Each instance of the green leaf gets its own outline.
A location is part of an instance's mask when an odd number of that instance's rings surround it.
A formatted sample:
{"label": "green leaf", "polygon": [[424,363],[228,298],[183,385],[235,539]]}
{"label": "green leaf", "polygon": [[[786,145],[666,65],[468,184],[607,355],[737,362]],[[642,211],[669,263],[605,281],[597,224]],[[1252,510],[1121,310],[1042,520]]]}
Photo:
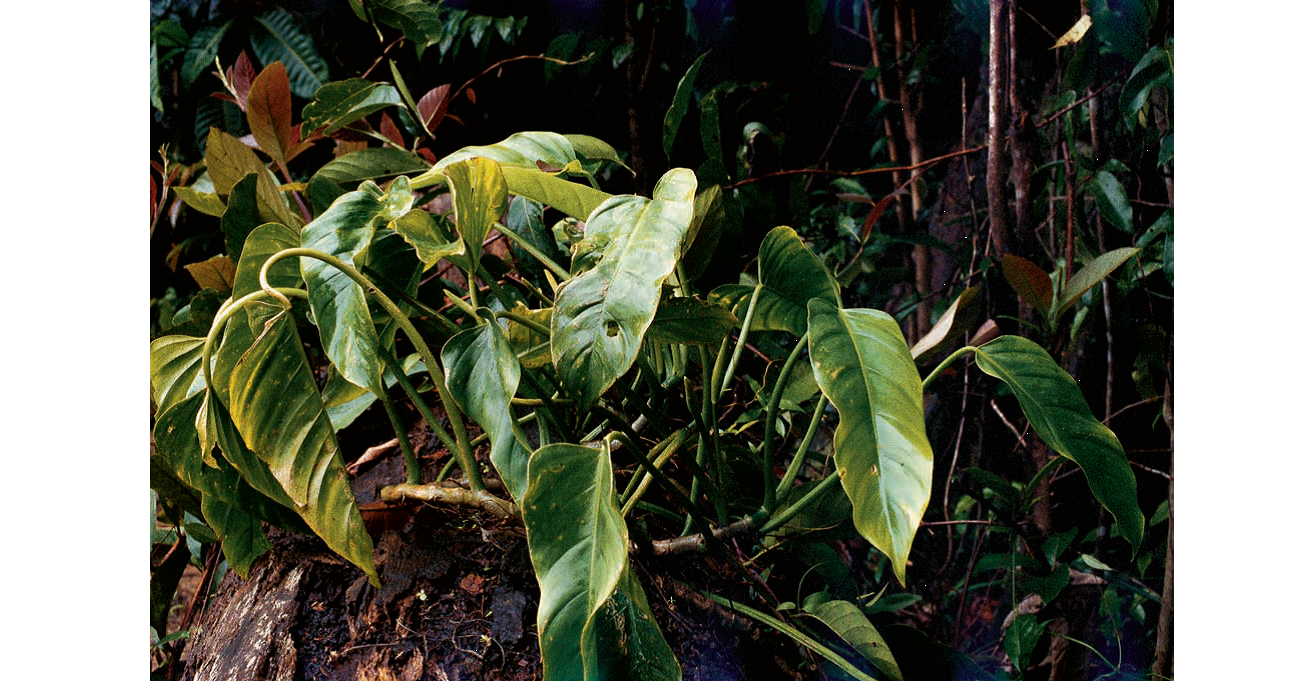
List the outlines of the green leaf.
{"label": "green leaf", "polygon": [[302,226],[302,220],[290,211],[286,198],[279,191],[275,179],[252,149],[236,138],[215,128],[211,128],[207,141],[205,162],[216,193],[221,196],[229,196],[238,183],[249,174],[256,174],[256,198],[259,217],[262,222],[277,222],[294,227]]}
{"label": "green leaf", "polygon": [[442,363],[446,370],[446,384],[462,409],[489,434],[490,458],[515,502],[521,504],[527,484],[527,468],[530,452],[517,438],[511,404],[520,382],[520,363],[504,331],[488,308],[480,308],[478,312],[483,321],[478,327],[465,330],[448,340],[442,350]]}
{"label": "green leaf", "polygon": [[213,192],[203,192],[194,187],[172,187],[175,194],[185,202],[188,206],[205,214],[216,217],[221,217],[226,209],[224,201]]}
{"label": "green leaf", "polygon": [[288,495],[297,511],[332,550],[363,569],[375,585],[379,584],[372,557],[373,546],[355,502],[335,436],[290,314],[285,311],[269,321],[264,332],[233,367],[228,385],[229,412],[246,445],[266,465]]}
{"label": "green leaf", "polygon": [[417,0],[369,0],[370,12],[375,21],[402,30],[406,36],[416,47],[418,57],[422,56],[425,48],[437,43],[444,35],[444,18],[440,5]]}
{"label": "green leaf", "polygon": [[[361,387],[381,391],[382,362],[377,356],[379,341],[367,304],[365,292],[344,272],[320,260],[303,258],[301,264],[302,275],[307,283],[311,306],[326,354],[345,379]],[[335,256],[350,265],[373,241],[376,229],[400,217],[410,209],[412,197],[406,177],[399,177],[386,192],[367,180],[358,191],[344,195],[323,214],[304,228],[301,233],[302,246]]]}
{"label": "green leaf", "polygon": [[578,134],[565,134],[564,136],[570,143],[576,156],[586,167],[592,164],[596,165],[601,161],[610,161],[620,166],[633,174],[633,170],[624,163],[617,152],[613,147],[602,140],[593,136]]}
{"label": "green leaf", "polygon": [[318,210],[322,211],[341,195],[357,187],[360,182],[367,180],[378,181],[402,174],[425,171],[431,166],[420,157],[410,152],[388,147],[379,147],[355,151],[334,159],[319,168],[308,183],[307,193]]}
{"label": "green leaf", "polygon": [[1017,670],[1026,670],[1030,665],[1033,652],[1041,636],[1044,632],[1044,624],[1038,622],[1036,614],[1032,613],[1017,615],[1005,631],[1003,641],[1005,650]]}
{"label": "green leaf", "polygon": [[1095,198],[1102,217],[1123,232],[1131,234],[1133,230],[1133,213],[1131,204],[1122,185],[1113,174],[1106,170],[1102,170],[1095,174],[1094,180],[1090,185],[1090,190]]}
{"label": "green leaf", "polygon": [[1173,87],[1173,73],[1170,53],[1160,46],[1155,46],[1146,51],[1133,70],[1120,94],[1119,109],[1129,129],[1135,129],[1139,115],[1154,90],[1159,87]]}
{"label": "green leaf", "polygon": [[[563,171],[572,170],[586,174],[570,138],[552,132],[522,132],[514,134],[496,145],[466,147],[443,158],[428,171],[413,179],[413,188],[420,189],[444,181],[444,170],[448,165],[477,157],[487,158],[499,162],[510,193],[544,203],[580,220],[586,219],[594,209],[611,195],[591,187],[568,181],[557,174]],[[586,156],[599,153],[596,142],[586,146]]]}
{"label": "green leaf", "polygon": [[876,629],[860,609],[853,603],[843,600],[830,600],[819,604],[806,603],[805,607],[807,611],[825,624],[870,662],[887,678],[903,681],[903,677],[890,648],[882,638]]}
{"label": "green leaf", "polygon": [[692,96],[695,82],[702,63],[709,53],[705,52],[696,59],[682,77],[678,84],[675,96],[664,117],[663,128],[663,149],[669,163],[670,162],[675,138]]}
{"label": "green leaf", "polygon": [[291,97],[287,72],[283,62],[275,62],[266,66],[253,81],[248,95],[246,111],[249,127],[260,148],[273,159],[282,165],[286,160],[285,154],[295,145],[291,120]]}
{"label": "green leaf", "polygon": [[898,323],[890,316],[877,310],[842,310],[822,299],[808,303],[808,326],[809,352],[815,376],[823,392],[839,411],[840,419],[835,438],[836,464],[843,486],[854,507],[854,523],[861,535],[890,558],[897,578],[903,584],[908,554],[930,497],[933,455],[924,427],[921,382]]}
{"label": "green leaf", "polygon": [[1139,252],[1138,248],[1125,247],[1104,254],[1090,261],[1069,280],[1062,288],[1057,314],[1062,314],[1078,302],[1082,295],[1116,270],[1130,258]]}
{"label": "green leaf", "polygon": [[232,505],[212,495],[205,495],[202,499],[202,511],[207,523],[215,532],[221,541],[224,555],[230,566],[237,574],[245,579],[254,561],[271,548],[259,519]]}
{"label": "green leaf", "polygon": [[627,565],[618,583],[618,587],[597,617],[596,635],[598,652],[597,679],[632,679],[636,681],[678,681],[682,678],[680,666],[674,654],[661,634],[642,588]]}
{"label": "green leaf", "polygon": [[200,29],[194,34],[189,42],[181,71],[182,84],[184,88],[189,88],[206,69],[214,64],[221,41],[232,24],[231,20],[217,26],[207,26]]}
{"label": "green leaf", "polygon": [[325,134],[330,134],[375,112],[393,106],[402,106],[402,101],[395,87],[388,83],[377,83],[357,78],[327,83],[314,92],[314,100],[303,109],[302,136],[306,137],[313,131],[323,128]]}
{"label": "green leaf", "polygon": [[610,456],[605,449],[559,443],[541,447],[529,460],[529,482],[522,507],[531,558],[541,593],[537,621],[545,681],[576,681],[592,678],[597,671],[597,617],[617,589],[628,562],[628,532],[616,502]]}
{"label": "green leaf", "polygon": [[257,17],[256,21],[266,32],[252,31],[251,42],[253,50],[261,62],[267,66],[281,61],[286,67],[292,93],[303,98],[309,98],[328,81],[329,73],[327,64],[317,51],[311,38],[300,30],[291,14],[281,9],[276,9]]}
{"label": "green leaf", "polygon": [[594,211],[586,224],[584,240],[577,245],[571,269],[575,276],[558,290],[553,316],[551,345],[553,361],[566,386],[581,406],[592,402],[633,365],[644,335],[656,313],[663,283],[674,270],[682,238],[692,219],[697,180],[690,170],[679,168],[667,172],[657,183],[652,201],[638,196],[618,196],[607,200]]}
{"label": "green leaf", "polygon": [[647,332],[649,339],[669,343],[696,344],[716,344],[738,326],[734,315],[723,305],[702,301],[692,297],[673,297],[662,301]]}
{"label": "green leaf", "polygon": [[1061,455],[1077,463],[1082,470],[1095,497],[1116,519],[1114,534],[1126,537],[1136,551],[1143,537],[1144,517],[1137,503],[1136,481],[1118,437],[1093,416],[1075,380],[1058,366],[1042,347],[1031,341],[1015,336],[1004,336],[976,349],[977,364],[986,373],[1004,381],[1019,400],[1025,414],[1038,435]]}
{"label": "green leaf", "polygon": [[486,158],[477,157],[444,166],[443,172],[448,181],[452,199],[454,221],[459,235],[464,243],[467,256],[462,266],[469,271],[477,268],[479,256],[483,253],[484,241],[493,224],[501,219],[508,200],[508,187],[497,162]]}
{"label": "green leaf", "polygon": [[1002,259],[1002,268],[1008,283],[1020,297],[1031,305],[1040,313],[1047,314],[1052,306],[1054,298],[1053,283],[1049,275],[1039,267],[1025,258],[1005,253]]}
{"label": "green leaf", "polygon": [[937,356],[951,346],[964,334],[975,326],[982,310],[981,291],[980,286],[971,286],[963,291],[943,314],[929,332],[911,348],[911,354],[915,360],[922,359],[930,359]]}
{"label": "green leaf", "polygon": [[201,353],[205,338],[174,335],[159,338],[150,343],[150,377],[153,399],[156,404],[158,413],[164,413],[174,406],[201,392],[205,388],[201,367]]}
{"label": "green leaf", "polygon": [[152,107],[163,114],[164,109],[160,93],[160,88],[158,68],[158,50],[156,42],[153,39],[150,49],[150,74],[149,78],[150,88],[150,100]]}
{"label": "green leaf", "polygon": [[257,202],[257,193],[258,173],[249,173],[233,187],[220,223],[221,230],[224,234],[225,248],[227,254],[233,262],[240,262],[243,245],[249,233],[261,223]]}
{"label": "green leaf", "polygon": [[464,254],[466,250],[461,238],[448,239],[440,229],[433,215],[421,209],[413,209],[388,225],[400,234],[415,250],[425,270],[432,268],[442,259]]}
{"label": "green leaf", "polygon": [[[259,282],[259,271],[271,256],[280,251],[300,246],[300,238],[296,230],[278,223],[266,223],[255,228],[246,237],[241,250],[242,256],[237,265],[232,294],[235,299],[261,289]],[[267,275],[270,286],[294,288],[300,286],[301,278],[297,259],[287,258],[276,263]]]}
{"label": "green leaf", "polygon": [[[767,233],[760,247],[758,270],[763,289],[750,330],[786,330],[802,338],[808,330],[808,304],[811,299],[824,300],[836,306],[841,305],[839,287],[821,260],[807,248],[792,227],[779,226]],[[710,300],[725,302],[743,320],[754,287],[740,284],[720,286],[711,293]]]}

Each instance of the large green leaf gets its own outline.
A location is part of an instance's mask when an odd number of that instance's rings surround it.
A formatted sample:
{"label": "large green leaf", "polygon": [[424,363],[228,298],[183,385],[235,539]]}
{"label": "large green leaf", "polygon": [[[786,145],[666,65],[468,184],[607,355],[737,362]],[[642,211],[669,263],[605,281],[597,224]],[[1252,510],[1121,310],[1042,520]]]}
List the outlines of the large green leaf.
{"label": "large green leaf", "polygon": [[310,98],[328,80],[329,72],[327,64],[318,52],[311,38],[298,27],[291,14],[281,8],[266,13],[255,19],[268,33],[253,31],[251,35],[252,48],[261,62],[267,66],[275,62],[282,62],[286,67],[292,93],[303,98]]}
{"label": "large green leaf", "polygon": [[[816,298],[838,306],[840,302],[839,287],[821,260],[807,248],[794,230],[787,226],[779,226],[768,232],[759,248],[759,279],[763,287],[750,330],[785,330],[803,338],[808,328],[808,302]],[[737,316],[744,319],[754,287],[740,284],[720,286],[712,292],[709,299],[722,301],[733,308]]]}
{"label": "large green leaf", "polygon": [[440,260],[464,254],[466,249],[460,237],[449,239],[442,231],[433,215],[423,210],[414,209],[389,224],[391,228],[398,232],[415,250],[418,258],[425,270],[434,267]]}
{"label": "large green leaf", "polygon": [[150,344],[150,377],[153,397],[159,413],[163,413],[175,405],[195,395],[204,389],[204,379],[201,373],[201,356],[204,338],[173,335],[159,338]]}
{"label": "large green leaf", "polygon": [[1089,186],[1089,190],[1095,198],[1098,209],[1103,217],[1121,231],[1131,234],[1134,230],[1132,205],[1123,186],[1113,174],[1105,169],[1097,172],[1092,182]]}
{"label": "large green leaf", "polygon": [[1137,503],[1136,481],[1120,442],[1112,431],[1095,419],[1076,381],[1056,364],[1041,346],[1022,337],[1004,336],[976,349],[977,363],[986,373],[1004,381],[1019,400],[1025,414],[1038,435],[1061,455],[1077,463],[1081,468],[1096,499],[1112,513],[1116,520],[1114,533],[1127,538],[1135,550],[1143,539],[1144,517]]}
{"label": "large green leaf", "polygon": [[443,10],[440,5],[419,0],[369,0],[370,13],[375,21],[402,30],[406,36],[416,47],[417,57],[422,56],[425,48],[439,42],[444,36],[444,24]]}
{"label": "large green leaf", "polygon": [[[494,145],[465,147],[443,158],[432,169],[413,179],[413,187],[419,189],[444,181],[444,170],[448,165],[478,157],[496,161],[501,167],[510,193],[545,203],[577,219],[584,220],[610,195],[592,187],[572,182],[560,176],[563,171],[587,174],[570,137],[550,132],[520,132]],[[585,143],[582,153],[606,158],[597,141]]]}
{"label": "large green leaf", "polygon": [[677,90],[672,102],[664,117],[663,130],[663,147],[666,158],[670,161],[676,135],[689,105],[693,92],[694,84],[703,61],[709,52],[705,52],[694,61],[682,77],[677,86]]}
{"label": "large green leaf", "polygon": [[484,319],[481,325],[457,334],[443,346],[442,362],[446,370],[446,384],[462,409],[488,433],[491,447],[490,458],[514,500],[519,504],[524,496],[527,482],[527,463],[531,453],[515,436],[514,416],[510,405],[520,382],[520,364],[504,330],[487,308],[480,308],[479,315]]}
{"label": "large green leaf", "polygon": [[611,461],[606,449],[559,443],[545,446],[530,456],[529,482],[522,507],[532,561],[541,592],[537,621],[545,681],[573,681],[614,678],[679,679],[679,666],[654,625],[641,590],[628,575],[628,532],[616,502]]}
{"label": "large green leaf", "polygon": [[181,73],[183,87],[190,87],[205,70],[213,65],[222,39],[232,24],[231,20],[217,26],[207,26],[200,29],[192,36],[186,51]]}
{"label": "large green leaf", "polygon": [[[314,319],[327,355],[345,379],[361,387],[381,390],[382,363],[378,356],[379,338],[370,315],[365,292],[344,272],[320,260],[303,258],[301,262],[302,275],[307,284]],[[343,196],[318,218],[307,225],[301,232],[302,246],[332,255],[350,264],[370,245],[377,229],[397,219],[411,209],[412,197],[407,178],[399,177],[386,192],[372,182],[364,182],[359,190]]]}
{"label": "large green leaf", "polygon": [[319,168],[308,182],[307,192],[315,205],[322,211],[340,196],[366,180],[378,180],[405,173],[422,172],[431,167],[422,158],[408,151],[386,147],[361,149],[335,158]]}
{"label": "large green leaf", "polygon": [[236,138],[215,128],[211,128],[207,140],[205,162],[216,193],[221,196],[228,196],[237,184],[251,173],[256,173],[256,206],[261,222],[276,222],[295,227],[300,227],[303,221],[291,211],[285,198],[279,191],[274,177],[260,160],[252,149]]}
{"label": "large green leaf", "polygon": [[264,332],[232,368],[228,386],[229,412],[247,447],[267,465],[305,521],[330,548],[365,571],[377,587],[378,583],[372,556],[373,546],[357,507],[336,440],[291,315],[285,312],[268,321]]}
{"label": "large green leaf", "polygon": [[897,578],[903,585],[908,554],[930,497],[933,457],[924,426],[921,382],[898,323],[891,316],[877,310],[842,310],[821,299],[808,303],[808,327],[809,351],[817,383],[841,415],[835,438],[836,465],[843,486],[854,507],[854,523],[860,534],[890,558]]}
{"label": "large green leaf", "polygon": [[[300,238],[296,230],[278,223],[266,223],[255,228],[246,237],[242,247],[242,257],[237,263],[232,296],[236,299],[260,289],[259,274],[263,265],[272,255],[283,250],[300,246]],[[296,259],[288,258],[275,263],[268,274],[268,282],[275,287],[298,287],[302,280]]]}
{"label": "large green leaf", "polygon": [[242,509],[212,495],[204,495],[202,499],[202,511],[207,524],[213,529],[222,542],[222,550],[231,568],[240,576],[245,578],[254,560],[271,548],[261,524],[261,519],[251,515]]}
{"label": "large green leaf", "polygon": [[559,289],[551,326],[552,359],[567,389],[581,405],[591,403],[634,364],[644,335],[653,319],[659,303],[662,285],[675,267],[681,240],[691,221],[697,180],[691,170],[679,168],[667,172],[657,183],[652,201],[638,196],[620,196],[607,200],[594,211],[585,226],[586,238],[577,245],[571,268],[575,276]]}
{"label": "large green leaf", "polygon": [[809,602],[804,606],[808,612],[819,619],[870,662],[888,679],[903,681],[903,676],[889,647],[863,612],[852,602],[845,600],[828,600],[817,604]]}
{"label": "large green leaf", "polygon": [[717,344],[737,326],[734,315],[723,305],[702,301],[692,297],[672,297],[661,301],[648,332],[648,337],[652,340],[669,343],[692,344]]}
{"label": "large green leaf", "polygon": [[387,83],[377,83],[357,78],[327,83],[314,92],[314,100],[303,108],[302,137],[307,137],[313,131],[324,127],[325,134],[334,132],[372,113],[391,106],[402,106],[402,101],[395,87]]}
{"label": "large green leaf", "polygon": [[458,234],[465,245],[465,268],[475,270],[483,250],[484,240],[495,222],[500,220],[507,204],[508,196],[508,187],[497,162],[483,157],[476,157],[446,165],[442,171],[448,180],[453,206],[453,215]]}
{"label": "large green leaf", "polygon": [[240,261],[243,244],[249,233],[262,223],[258,211],[256,193],[259,174],[249,173],[233,187],[220,223],[220,228],[224,235],[226,253],[233,263]]}

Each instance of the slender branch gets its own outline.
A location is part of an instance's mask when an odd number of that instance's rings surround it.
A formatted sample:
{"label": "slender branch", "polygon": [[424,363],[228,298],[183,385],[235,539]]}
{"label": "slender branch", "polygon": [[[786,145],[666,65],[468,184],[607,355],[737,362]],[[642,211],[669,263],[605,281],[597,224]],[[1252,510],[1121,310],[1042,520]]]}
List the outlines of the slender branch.
{"label": "slender branch", "polygon": [[521,518],[519,508],[510,501],[502,499],[482,490],[474,490],[457,487],[446,487],[438,485],[397,484],[384,487],[380,491],[380,499],[385,502],[396,502],[408,499],[431,502],[437,502],[480,509],[496,517],[503,519],[517,519]]}
{"label": "slender branch", "polygon": [[773,177],[803,174],[812,174],[843,177],[854,177],[886,172],[897,172],[917,170],[934,165],[945,160],[978,152],[988,149],[986,145],[979,145],[968,149],[964,149],[922,161],[916,164],[901,166],[885,166],[855,171],[844,171],[812,168],[785,170],[760,175],[726,185],[724,189],[729,190]]}
{"label": "slender branch", "polygon": [[1099,94],[1112,85],[1116,81],[1110,81],[1098,88],[1091,91],[1071,104],[1064,107],[1036,124],[1036,128],[1041,128],[1058,119],[1070,111],[1080,106]]}

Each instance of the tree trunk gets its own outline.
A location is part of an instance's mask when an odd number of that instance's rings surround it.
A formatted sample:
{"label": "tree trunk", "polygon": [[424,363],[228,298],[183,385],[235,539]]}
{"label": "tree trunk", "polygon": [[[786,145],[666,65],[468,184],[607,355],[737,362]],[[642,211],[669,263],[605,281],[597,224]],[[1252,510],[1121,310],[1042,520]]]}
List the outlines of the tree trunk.
{"label": "tree trunk", "polygon": [[1007,37],[1008,33],[1006,5],[1007,0],[990,0],[988,86],[989,97],[988,110],[988,160],[986,181],[991,245],[997,256],[1010,252],[1007,210],[1004,143],[1008,116],[1008,84],[1006,79]]}

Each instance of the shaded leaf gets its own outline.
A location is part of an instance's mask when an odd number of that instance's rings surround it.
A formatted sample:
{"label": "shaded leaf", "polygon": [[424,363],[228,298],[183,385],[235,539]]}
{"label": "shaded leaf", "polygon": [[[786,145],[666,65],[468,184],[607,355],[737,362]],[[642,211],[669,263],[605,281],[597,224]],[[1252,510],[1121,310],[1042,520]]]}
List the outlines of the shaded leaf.
{"label": "shaded leaf", "polygon": [[303,137],[315,130],[323,129],[324,134],[330,134],[375,112],[393,106],[402,106],[402,99],[393,84],[373,82],[358,78],[327,83],[314,92],[314,99],[302,111],[303,120],[301,130]]}
{"label": "shaded leaf", "polygon": [[842,310],[819,298],[808,303],[808,326],[809,352],[817,383],[841,415],[835,438],[835,460],[843,486],[854,507],[854,523],[861,535],[890,558],[897,579],[903,584],[908,554],[930,497],[932,453],[923,422],[921,382],[898,323],[886,313],[873,310]]}
{"label": "shaded leaf", "polygon": [[270,320],[262,334],[233,367],[229,380],[229,412],[246,445],[264,462],[295,505],[295,509],[332,550],[363,569],[375,585],[379,584],[372,557],[373,546],[357,507],[333,432],[291,316],[285,312]]}
{"label": "shaded leaf", "polygon": [[[358,284],[338,268],[316,259],[302,258],[301,263],[302,276],[306,282],[314,317],[326,355],[345,379],[361,387],[381,391],[382,363],[378,356],[379,340],[368,307],[365,293]],[[412,196],[406,177],[394,181],[387,193],[370,181],[362,183],[361,188],[340,198],[323,214],[304,228],[301,233],[302,246],[335,256],[349,265],[371,244],[376,230],[411,210]]]}
{"label": "shaded leaf", "polygon": [[[839,286],[819,258],[808,249],[792,228],[779,225],[764,237],[759,253],[759,278],[763,287],[750,330],[786,330],[802,338],[808,330],[808,305],[810,300],[819,299],[838,306],[840,302]],[[744,319],[754,287],[738,284],[720,286],[710,294],[710,300],[723,302],[732,307],[737,317]]]}
{"label": "shaded leaf", "polygon": [[443,11],[440,5],[419,0],[369,0],[371,15],[375,21],[391,27],[401,29],[409,40],[415,45],[418,57],[422,56],[425,49],[439,42],[444,36],[446,28]]}
{"label": "shaded leaf", "polygon": [[1123,232],[1131,234],[1133,230],[1133,213],[1131,204],[1124,188],[1114,175],[1108,171],[1102,170],[1095,174],[1094,180],[1089,186],[1091,192],[1095,198],[1102,217]]}
{"label": "shaded leaf", "polygon": [[695,59],[680,80],[671,104],[664,117],[662,142],[665,155],[670,163],[675,138],[688,107],[693,94],[694,84],[703,61],[709,53],[705,52]]}
{"label": "shaded leaf", "polygon": [[809,603],[805,605],[806,610],[826,625],[876,667],[886,678],[903,681],[903,677],[893,655],[889,647],[866,616],[855,604],[845,600],[831,600],[818,604]]}
{"label": "shaded leaf", "polygon": [[402,174],[426,171],[431,165],[417,156],[407,151],[385,147],[364,149],[345,154],[326,163],[317,170],[308,184],[308,193],[313,203],[322,211],[341,195],[357,187],[360,182],[367,180],[377,181]]}
{"label": "shaded leaf", "polygon": [[520,382],[520,364],[504,330],[487,308],[480,308],[478,312],[483,321],[478,327],[465,330],[448,340],[442,350],[442,363],[446,371],[446,384],[462,409],[489,434],[490,458],[515,502],[521,504],[527,484],[527,468],[530,452],[517,438],[511,404]]}
{"label": "shaded leaf", "polygon": [[205,70],[213,64],[223,37],[232,24],[231,20],[217,26],[207,26],[200,29],[194,34],[189,42],[185,55],[181,72],[182,84],[184,88],[190,87]]}
{"label": "shaded leaf", "polygon": [[252,31],[251,42],[254,52],[263,64],[268,65],[281,61],[286,67],[292,93],[303,98],[310,98],[328,81],[329,73],[328,66],[317,50],[311,38],[300,30],[291,14],[281,9],[275,9],[256,18],[256,22],[267,32]]}
{"label": "shaded leaf", "polygon": [[669,343],[696,344],[717,344],[739,325],[729,309],[723,305],[702,301],[692,297],[673,297],[661,301],[646,337],[652,340]]}
{"label": "shaded leaf", "polygon": [[262,222],[277,222],[295,227],[302,225],[302,220],[291,212],[286,199],[279,191],[273,177],[252,149],[236,138],[215,128],[211,128],[207,141],[205,162],[216,193],[221,196],[228,196],[233,190],[234,186],[249,174],[255,173],[257,177],[256,194],[258,212]]}
{"label": "shaded leaf", "polygon": [[247,100],[247,118],[252,133],[261,149],[280,164],[286,163],[286,153],[292,149],[295,143],[291,119],[291,97],[287,73],[282,62],[274,62],[266,67],[253,81]]}
{"label": "shaded leaf", "polygon": [[942,315],[928,333],[911,348],[911,354],[915,360],[933,358],[946,350],[965,333],[974,328],[982,311],[981,290],[980,286],[971,286],[962,292]]}
{"label": "shaded leaf", "polygon": [[1120,94],[1119,109],[1125,122],[1130,129],[1135,128],[1139,115],[1154,90],[1159,87],[1173,87],[1172,52],[1160,46],[1154,46],[1145,52],[1134,68]]}
{"label": "shaded leaf", "polygon": [[1017,670],[1025,670],[1030,666],[1033,652],[1044,631],[1044,625],[1037,620],[1037,615],[1033,613],[1027,613],[1016,616],[1004,633],[1003,642],[1005,650]]}
{"label": "shaded leaf", "polygon": [[976,349],[977,364],[986,373],[1004,381],[1018,399],[1026,416],[1038,435],[1061,455],[1077,463],[1082,470],[1096,499],[1109,510],[1116,520],[1113,532],[1128,539],[1135,552],[1143,537],[1144,517],[1137,503],[1136,481],[1118,437],[1093,416],[1075,380],[1060,368],[1040,346],[1029,340],[1014,336],[1004,336]]}
{"label": "shaded leaf", "polygon": [[466,250],[464,244],[460,238],[449,239],[440,229],[434,217],[428,212],[415,208],[388,225],[395,230],[410,244],[415,248],[417,256],[423,265],[424,271],[432,268],[442,259],[464,254]]}
{"label": "shaded leaf", "polygon": [[551,344],[553,361],[567,389],[582,406],[591,403],[635,362],[644,334],[653,319],[658,306],[663,282],[674,270],[681,240],[691,221],[697,180],[691,170],[678,168],[667,172],[657,183],[652,201],[638,196],[618,196],[607,200],[594,211],[586,224],[584,241],[577,243],[571,269],[575,275],[559,289],[553,315]]}
{"label": "shaded leaf", "polygon": [[215,531],[222,543],[223,553],[231,568],[241,577],[245,579],[254,561],[271,548],[262,526],[260,519],[212,495],[203,495],[202,500],[202,511],[207,524]]}
{"label": "shaded leaf", "polygon": [[632,679],[636,681],[679,681],[682,677],[678,661],[662,635],[641,586],[627,564],[618,582],[617,588],[598,615],[596,632],[598,659],[596,679]]}
{"label": "shaded leaf", "polygon": [[229,195],[227,205],[220,221],[221,230],[224,235],[226,254],[234,261],[240,260],[244,242],[250,232],[263,221],[260,219],[257,196],[258,174],[253,172],[247,175],[236,183]]}
{"label": "shaded leaf", "polygon": [[1074,274],[1062,288],[1062,293],[1056,314],[1061,314],[1076,304],[1083,294],[1098,284],[1117,269],[1130,258],[1139,252],[1138,248],[1126,247],[1103,254],[1087,263],[1083,268]]}
{"label": "shaded leaf", "polygon": [[1007,282],[1021,298],[1042,314],[1048,314],[1054,299],[1053,284],[1049,275],[1032,262],[1022,257],[1004,253],[1002,260],[1002,266]]}
{"label": "shaded leaf", "polygon": [[234,64],[226,71],[235,96],[236,103],[241,110],[246,111],[248,98],[252,84],[256,77],[256,72],[247,55],[246,51],[242,50]]}

